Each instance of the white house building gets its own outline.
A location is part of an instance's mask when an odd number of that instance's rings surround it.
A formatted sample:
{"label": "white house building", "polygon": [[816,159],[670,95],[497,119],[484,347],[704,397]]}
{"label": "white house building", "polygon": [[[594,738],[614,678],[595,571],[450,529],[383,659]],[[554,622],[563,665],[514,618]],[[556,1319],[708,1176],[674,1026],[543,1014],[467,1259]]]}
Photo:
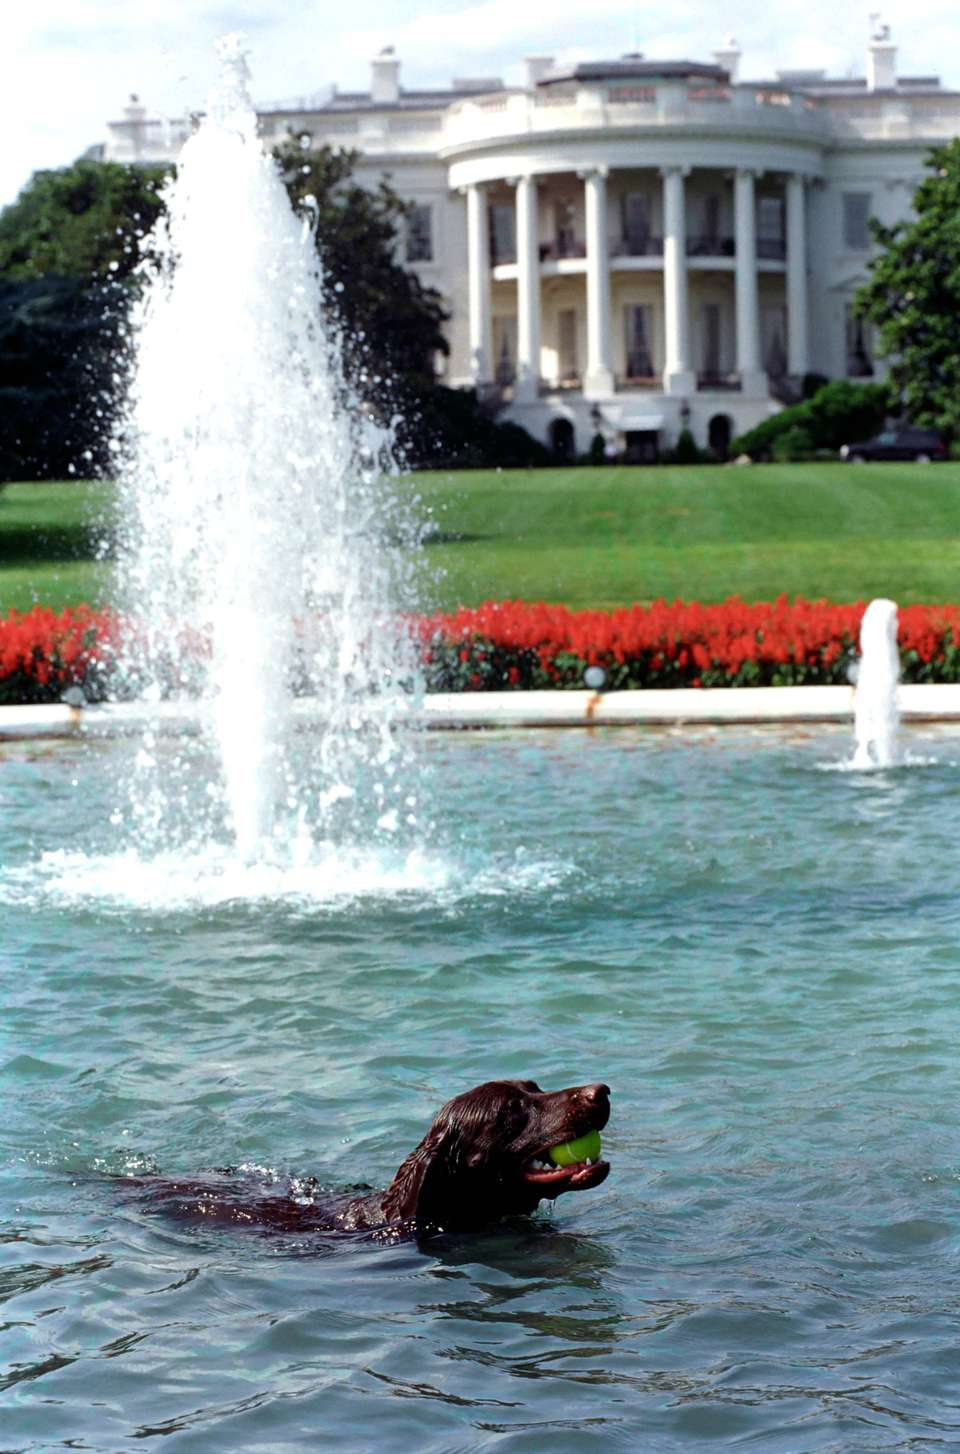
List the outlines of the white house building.
{"label": "white house building", "polygon": [[[450,354],[443,371],[450,385],[476,386],[557,453],[585,449],[597,429],[632,458],[651,457],[688,425],[699,442],[719,447],[798,393],[804,374],[865,378],[875,372],[868,331],[852,318],[851,302],[871,253],[870,216],[889,223],[906,216],[930,146],[960,134],[960,94],[943,89],[938,77],[899,77],[888,27],[877,27],[869,42],[865,77],[834,79],[819,71],[779,71],[772,80],[740,80],[741,53],[732,39],[709,62],[647,60],[638,54],[559,69],[545,56],[526,60],[526,85],[510,88],[493,79],[453,81],[448,91],[405,90],[392,49],[374,58],[369,92],[329,93],[259,111],[265,146],[292,132],[358,151],[357,178],[374,183],[385,171],[413,207],[404,241],[406,262],[448,301]],[[134,99],[123,120],[110,125],[106,159],[147,161],[174,158],[190,124],[152,120]]]}

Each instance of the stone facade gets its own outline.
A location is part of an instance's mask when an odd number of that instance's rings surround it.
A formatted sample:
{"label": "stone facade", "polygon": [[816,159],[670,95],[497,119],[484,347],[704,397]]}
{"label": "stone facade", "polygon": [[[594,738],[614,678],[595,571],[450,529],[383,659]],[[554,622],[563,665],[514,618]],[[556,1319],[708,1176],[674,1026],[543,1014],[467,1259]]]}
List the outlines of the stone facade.
{"label": "stone facade", "polygon": [[[960,94],[943,90],[938,77],[898,77],[889,30],[880,26],[870,39],[864,79],[832,79],[821,72],[780,71],[772,80],[739,80],[741,54],[732,40],[709,63],[649,61],[638,55],[560,69],[546,57],[529,58],[525,86],[507,87],[492,79],[454,81],[448,91],[407,91],[400,86],[399,61],[389,49],[374,59],[369,92],[323,94],[259,111],[265,146],[292,132],[359,152],[358,177],[373,184],[385,171],[414,206],[402,244],[407,264],[448,300],[450,356],[442,365],[447,383],[475,387],[558,452],[584,450],[598,430],[616,451],[641,459],[671,444],[686,424],[700,443],[718,446],[799,394],[804,374],[867,378],[877,373],[869,332],[851,318],[850,304],[871,253],[868,218],[890,223],[908,214],[929,146],[960,134]],[[106,158],[125,160],[174,158],[190,125],[152,120],[137,102],[109,130]]]}

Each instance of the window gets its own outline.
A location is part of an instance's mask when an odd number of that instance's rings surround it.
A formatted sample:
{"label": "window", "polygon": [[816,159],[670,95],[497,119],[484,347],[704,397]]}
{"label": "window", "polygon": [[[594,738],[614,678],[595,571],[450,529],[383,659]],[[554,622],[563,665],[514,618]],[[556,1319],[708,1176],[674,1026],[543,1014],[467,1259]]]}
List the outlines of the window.
{"label": "window", "polygon": [[411,206],[406,219],[406,259],[408,263],[433,261],[434,254],[433,247],[432,206],[418,203]]}
{"label": "window", "polygon": [[626,376],[628,380],[646,380],[653,377],[654,371],[650,343],[652,332],[652,308],[648,305],[629,305],[624,310],[626,367]]}
{"label": "window", "polygon": [[575,309],[569,308],[558,311],[558,383],[579,383],[579,375],[577,341],[577,314]]}
{"label": "window", "polygon": [[846,372],[848,377],[855,378],[872,377],[874,370],[871,356],[869,328],[863,319],[855,316],[852,304],[847,303],[845,313],[845,332]]}
{"label": "window", "polygon": [[625,255],[638,257],[646,255],[649,250],[650,228],[650,210],[648,194],[640,192],[631,192],[623,195],[621,202],[621,220]]}
{"label": "window", "polygon": [[490,236],[490,255],[493,264],[517,261],[516,245],[515,206],[511,203],[491,203],[489,214]]}
{"label": "window", "polygon": [[705,382],[716,382],[721,376],[721,311],[719,303],[704,304],[702,312],[703,345],[702,370]]}
{"label": "window", "polygon": [[515,316],[495,316],[492,321],[495,381],[502,387],[511,386],[516,376],[517,336],[517,320]]}
{"label": "window", "polygon": [[786,350],[786,330],[787,326],[786,307],[778,305],[764,305],[761,311],[761,337],[763,366],[769,377],[775,381],[783,380],[787,372],[788,364]]}
{"label": "window", "polygon": [[786,254],[785,231],[785,212],[783,197],[766,195],[758,198],[757,223],[757,255],[761,258],[783,260]]}
{"label": "window", "polygon": [[711,252],[715,254],[719,252],[719,244],[721,232],[721,198],[719,194],[708,194],[703,199],[703,236],[705,240],[718,246],[711,248]]}
{"label": "window", "polygon": [[845,248],[851,251],[865,251],[870,249],[871,242],[868,224],[870,214],[871,194],[864,192],[844,192],[843,197],[843,241]]}
{"label": "window", "polygon": [[575,205],[570,199],[562,199],[554,204],[554,220],[556,255],[561,258],[577,256],[575,218]]}
{"label": "window", "polygon": [[761,196],[758,200],[758,238],[773,240],[782,240],[784,236],[784,204],[782,198],[774,196]]}

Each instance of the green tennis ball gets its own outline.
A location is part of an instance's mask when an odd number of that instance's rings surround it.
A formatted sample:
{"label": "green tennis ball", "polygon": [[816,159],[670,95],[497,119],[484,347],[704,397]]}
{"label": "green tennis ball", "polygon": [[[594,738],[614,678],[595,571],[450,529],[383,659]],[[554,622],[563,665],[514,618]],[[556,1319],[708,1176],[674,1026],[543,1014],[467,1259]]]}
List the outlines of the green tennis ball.
{"label": "green tennis ball", "polygon": [[580,1138],[550,1148],[547,1154],[552,1162],[559,1167],[570,1166],[585,1162],[589,1157],[593,1162],[599,1159],[601,1151],[601,1138],[598,1131],[592,1130]]}

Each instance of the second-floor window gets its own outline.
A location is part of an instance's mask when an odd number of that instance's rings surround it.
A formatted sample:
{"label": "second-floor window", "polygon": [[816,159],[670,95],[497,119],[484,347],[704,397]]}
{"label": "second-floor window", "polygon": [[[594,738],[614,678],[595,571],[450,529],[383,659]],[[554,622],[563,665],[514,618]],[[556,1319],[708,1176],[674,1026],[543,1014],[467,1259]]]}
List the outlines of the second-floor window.
{"label": "second-floor window", "polygon": [[648,193],[643,192],[629,192],[623,195],[621,203],[621,216],[623,240],[626,253],[631,256],[643,256],[647,254],[650,237],[650,209]]}
{"label": "second-floor window", "polygon": [[869,229],[871,194],[867,192],[845,192],[842,197],[843,215],[843,244],[848,251],[868,251],[871,244]]}
{"label": "second-floor window", "polygon": [[512,203],[491,203],[489,214],[491,262],[495,264],[516,261],[516,240],[515,209]]}
{"label": "second-floor window", "polygon": [[758,199],[757,210],[757,256],[769,258],[783,258],[785,254],[785,223],[783,198],[775,196],[762,196]]}
{"label": "second-floor window", "polygon": [[432,206],[419,203],[411,206],[406,219],[406,261],[409,263],[434,261]]}

